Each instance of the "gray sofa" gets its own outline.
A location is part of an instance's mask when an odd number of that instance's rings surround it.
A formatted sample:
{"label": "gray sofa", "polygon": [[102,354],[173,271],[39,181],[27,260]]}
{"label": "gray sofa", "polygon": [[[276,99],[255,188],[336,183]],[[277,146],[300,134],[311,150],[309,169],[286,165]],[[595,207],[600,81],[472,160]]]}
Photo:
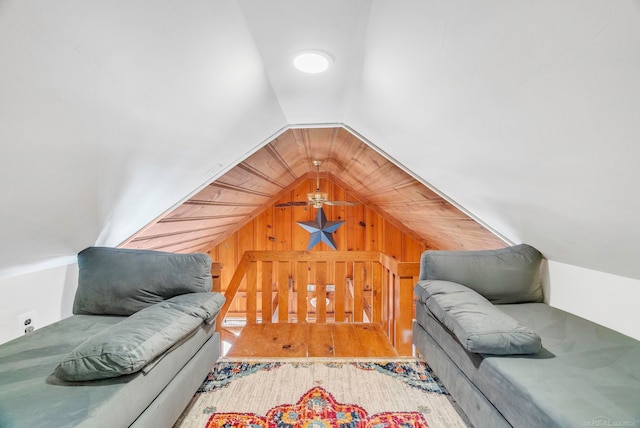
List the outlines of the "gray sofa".
{"label": "gray sofa", "polygon": [[527,244],[498,250],[484,251],[428,251],[422,254],[420,279],[415,289],[418,299],[413,329],[413,341],[417,352],[430,365],[475,427],[573,427],[596,426],[640,426],[640,342],[597,324],[542,303],[543,298],[540,283],[541,254]]}
{"label": "gray sofa", "polygon": [[0,426],[4,428],[45,426],[56,427],[170,427],[177,419],[220,355],[220,336],[215,331],[215,319],[225,299],[221,294],[211,292],[211,260],[207,254],[183,254],[91,247],[78,254],[79,278],[72,316],[0,346]]}

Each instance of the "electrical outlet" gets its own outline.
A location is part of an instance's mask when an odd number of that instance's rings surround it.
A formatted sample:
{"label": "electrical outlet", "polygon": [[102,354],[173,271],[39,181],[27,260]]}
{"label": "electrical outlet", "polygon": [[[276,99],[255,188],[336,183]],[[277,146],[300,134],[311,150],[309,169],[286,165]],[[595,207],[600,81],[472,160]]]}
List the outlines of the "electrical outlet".
{"label": "electrical outlet", "polygon": [[20,335],[27,334],[33,332],[36,328],[35,311],[30,311],[23,314],[18,317],[18,321],[19,327],[18,325]]}

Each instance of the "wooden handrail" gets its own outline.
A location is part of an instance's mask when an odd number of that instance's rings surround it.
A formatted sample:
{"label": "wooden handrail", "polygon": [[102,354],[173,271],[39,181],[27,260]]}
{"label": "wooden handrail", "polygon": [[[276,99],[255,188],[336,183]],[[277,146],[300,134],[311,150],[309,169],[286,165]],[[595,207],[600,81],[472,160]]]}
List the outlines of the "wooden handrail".
{"label": "wooden handrail", "polygon": [[299,251],[246,251],[243,255],[243,259],[246,258],[253,261],[299,261],[323,261],[327,262],[348,261],[363,261],[378,260],[380,256],[380,252],[362,251],[341,251],[321,252]]}

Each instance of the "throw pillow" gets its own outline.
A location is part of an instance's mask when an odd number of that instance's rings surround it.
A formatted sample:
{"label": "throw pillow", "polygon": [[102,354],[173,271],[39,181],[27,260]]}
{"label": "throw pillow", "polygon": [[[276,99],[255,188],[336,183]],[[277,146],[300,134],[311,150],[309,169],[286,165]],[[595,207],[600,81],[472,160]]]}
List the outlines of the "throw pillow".
{"label": "throw pillow", "polygon": [[215,318],[225,300],[221,293],[205,292],[176,297],[139,311],[120,322],[109,327],[80,344],[63,359],[55,369],[55,374],[58,378],[69,381],[83,381],[110,378],[135,373],[162,357],[164,353],[188,338],[205,321]]}
{"label": "throw pillow", "polygon": [[462,285],[446,281],[420,281],[416,287],[416,293],[432,314],[453,333],[464,348],[473,353],[500,355],[531,354],[539,352],[541,348],[541,340],[538,335],[501,311],[489,301],[474,291]]}

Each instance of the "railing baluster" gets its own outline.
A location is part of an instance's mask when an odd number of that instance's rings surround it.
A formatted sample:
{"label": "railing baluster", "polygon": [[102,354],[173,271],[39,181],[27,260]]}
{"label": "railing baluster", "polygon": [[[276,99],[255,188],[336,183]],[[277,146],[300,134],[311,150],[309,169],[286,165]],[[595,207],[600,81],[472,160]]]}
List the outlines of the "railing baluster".
{"label": "railing baluster", "polygon": [[257,317],[256,318],[257,308],[257,261],[252,260],[247,271],[246,278],[246,319],[247,323],[256,323]]}
{"label": "railing baluster", "polygon": [[316,323],[326,323],[326,314],[327,310],[326,299],[326,287],[327,267],[327,263],[323,261],[317,261],[316,264],[316,277],[315,281],[316,285]]}
{"label": "railing baluster", "polygon": [[334,304],[335,322],[345,322],[345,299],[346,269],[346,265],[344,261],[340,261],[335,263],[335,272],[334,277],[335,285]]}
{"label": "railing baluster", "polygon": [[392,271],[387,268],[384,277],[384,288],[385,292],[384,309],[384,325],[388,335],[392,343],[394,343],[394,336],[395,332],[393,324],[393,316],[394,286],[394,275]]}
{"label": "railing baluster", "polygon": [[307,289],[309,272],[308,263],[305,261],[298,261],[296,264],[296,271],[295,284],[297,291],[297,311],[296,309],[297,322],[306,322],[307,318]]}
{"label": "railing baluster", "polygon": [[289,288],[290,266],[290,261],[280,261],[278,264],[278,322],[288,322],[289,318],[289,307],[288,303],[289,299]]}
{"label": "railing baluster", "polygon": [[273,262],[269,261],[262,261],[262,303],[261,301],[262,308],[262,323],[272,323],[272,298],[273,270]]}
{"label": "railing baluster", "polygon": [[364,297],[365,263],[359,261],[354,263],[353,300],[353,318],[354,322],[363,322],[364,300],[363,302]]}
{"label": "railing baluster", "polygon": [[[335,272],[336,260],[327,261],[327,275],[325,279],[326,288],[325,293],[326,297],[328,301],[326,308],[327,318],[327,323],[331,319],[331,315],[333,315],[333,320],[335,323],[335,287],[336,281],[335,276]],[[331,288],[328,286],[331,285]]]}
{"label": "railing baluster", "polygon": [[372,271],[372,261],[364,261],[364,270],[363,293],[363,307],[368,318],[367,322],[372,323],[373,321],[373,291],[372,278],[373,280]]}
{"label": "railing baluster", "polygon": [[383,309],[383,299],[382,284],[383,286],[382,274],[383,266],[378,262],[374,262],[372,265],[371,279],[372,291],[372,306],[373,318],[371,322],[381,324],[383,319],[382,313]]}

